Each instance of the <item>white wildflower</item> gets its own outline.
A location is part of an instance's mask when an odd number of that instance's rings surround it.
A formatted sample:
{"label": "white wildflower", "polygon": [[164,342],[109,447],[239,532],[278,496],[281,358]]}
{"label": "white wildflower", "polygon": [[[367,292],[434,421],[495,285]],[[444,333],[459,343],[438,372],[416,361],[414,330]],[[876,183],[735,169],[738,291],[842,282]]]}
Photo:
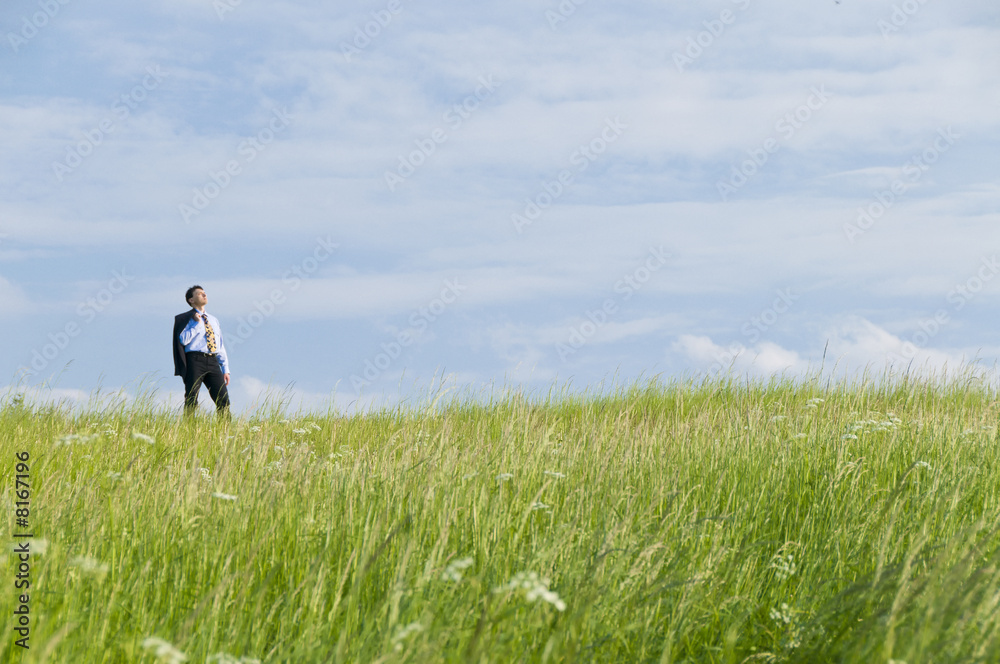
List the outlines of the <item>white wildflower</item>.
{"label": "white wildflower", "polygon": [[28,554],[31,555],[44,555],[47,551],[48,545],[49,543],[47,539],[41,538],[30,538],[10,544],[11,551],[19,550],[16,548],[27,544]]}
{"label": "white wildflower", "polygon": [[852,434],[845,434],[841,436],[842,441],[843,440],[857,440],[858,438],[856,435]]}
{"label": "white wildflower", "polygon": [[775,575],[778,579],[783,581],[795,575],[797,571],[797,567],[793,555],[789,554],[786,558],[778,554],[771,566],[775,571]]}
{"label": "white wildflower", "polygon": [[790,624],[792,619],[791,611],[787,603],[782,603],[780,608],[772,608],[769,613],[770,617],[777,622],[781,623]]}
{"label": "white wildflower", "polygon": [[771,423],[772,422],[779,422],[784,420],[788,418],[784,415],[775,415],[770,418]]}
{"label": "white wildflower", "polygon": [[798,433],[791,437],[794,439],[805,439],[809,436],[805,433]]}
{"label": "white wildflower", "polygon": [[303,435],[307,433],[305,429],[297,428],[293,429],[293,433]]}
{"label": "white wildflower", "polygon": [[918,461],[914,463],[914,467],[931,469],[930,468],[930,464],[928,462],[922,461]]}
{"label": "white wildflower", "polygon": [[71,559],[68,564],[73,567],[79,568],[81,572],[95,576],[102,577],[108,572],[109,568],[108,564],[100,562],[92,558],[84,556],[79,556]]}
{"label": "white wildflower", "polygon": [[155,656],[167,664],[180,664],[188,660],[187,656],[182,652],[166,641],[157,637],[148,637],[142,643],[143,649],[152,651]]}
{"label": "white wildflower", "polygon": [[287,419],[283,419],[279,421],[282,424],[288,424],[290,421]]}
{"label": "white wildflower", "polygon": [[493,589],[495,593],[512,592],[524,592],[526,600],[530,602],[541,599],[553,605],[558,610],[563,612],[566,608],[566,603],[553,591],[549,590],[550,579],[541,576],[534,572],[518,572],[508,584]]}
{"label": "white wildflower", "polygon": [[113,481],[118,481],[122,480],[122,474],[118,472],[112,471],[107,472],[107,477]]}
{"label": "white wildflower", "polygon": [[315,431],[320,431],[321,427],[315,423],[311,422],[307,425],[307,426]]}
{"label": "white wildflower", "polygon": [[100,434],[67,434],[56,439],[55,446],[65,446],[70,447],[74,445],[83,445],[88,444],[96,440],[100,439]]}
{"label": "white wildflower", "polygon": [[546,510],[551,509],[551,506],[539,501],[536,501],[531,504],[531,511],[542,510]]}
{"label": "white wildflower", "polygon": [[558,472],[551,471],[545,470],[547,471],[543,471],[543,474],[559,479],[565,478],[566,476],[565,474]]}
{"label": "white wildflower", "polygon": [[501,482],[513,478],[513,475],[509,473],[501,473],[496,476],[497,480]]}
{"label": "white wildflower", "polygon": [[143,433],[137,432],[133,432],[132,435],[133,440],[139,441],[151,445],[155,445],[155,438],[149,435]]}
{"label": "white wildflower", "polygon": [[219,653],[209,656],[206,660],[206,664],[212,664],[212,662],[217,662],[220,664],[261,664],[261,659],[253,658],[247,656],[238,658],[232,655],[225,653]]}
{"label": "white wildflower", "polygon": [[222,500],[231,501],[235,501],[237,498],[237,496],[220,492],[215,492],[211,495],[215,498]]}
{"label": "white wildflower", "polygon": [[205,468],[201,468],[199,469],[202,479],[210,483],[212,480],[211,474],[209,469]]}
{"label": "white wildflower", "polygon": [[262,427],[258,426],[254,426],[250,427],[250,433],[256,433],[260,431]]}
{"label": "white wildflower", "polygon": [[401,651],[403,648],[402,642],[410,636],[423,631],[424,627],[418,622],[414,622],[398,629],[396,634],[393,638],[393,642],[395,642],[394,650]]}
{"label": "white wildflower", "polygon": [[450,562],[442,574],[440,579],[447,581],[460,582],[463,577],[462,571],[473,565],[474,562],[471,556]]}
{"label": "white wildflower", "polygon": [[817,405],[825,402],[825,399],[816,397],[818,398],[812,398],[807,401],[807,404],[810,405],[817,406]]}

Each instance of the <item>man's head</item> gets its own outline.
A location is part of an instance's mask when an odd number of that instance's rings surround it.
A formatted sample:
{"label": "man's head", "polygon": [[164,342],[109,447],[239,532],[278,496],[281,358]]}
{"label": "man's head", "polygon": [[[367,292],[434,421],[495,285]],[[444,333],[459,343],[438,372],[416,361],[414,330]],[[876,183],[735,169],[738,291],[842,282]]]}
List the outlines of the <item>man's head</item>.
{"label": "man's head", "polygon": [[189,305],[195,308],[203,307],[207,302],[207,296],[203,288],[199,285],[194,285],[187,290],[185,294],[185,299]]}

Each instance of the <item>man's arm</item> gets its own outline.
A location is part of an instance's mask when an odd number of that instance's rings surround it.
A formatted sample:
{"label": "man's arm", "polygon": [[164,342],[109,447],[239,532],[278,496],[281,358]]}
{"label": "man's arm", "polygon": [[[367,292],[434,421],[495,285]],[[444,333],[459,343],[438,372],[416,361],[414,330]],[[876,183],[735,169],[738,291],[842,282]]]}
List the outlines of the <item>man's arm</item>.
{"label": "man's arm", "polygon": [[181,332],[179,338],[182,344],[186,346],[199,334],[205,334],[204,325],[200,318],[193,314],[187,324]]}
{"label": "man's arm", "polygon": [[215,328],[217,337],[218,352],[220,359],[220,365],[226,384],[229,385],[230,367],[227,352],[224,345],[224,336],[221,329],[221,326],[216,319],[216,324]]}

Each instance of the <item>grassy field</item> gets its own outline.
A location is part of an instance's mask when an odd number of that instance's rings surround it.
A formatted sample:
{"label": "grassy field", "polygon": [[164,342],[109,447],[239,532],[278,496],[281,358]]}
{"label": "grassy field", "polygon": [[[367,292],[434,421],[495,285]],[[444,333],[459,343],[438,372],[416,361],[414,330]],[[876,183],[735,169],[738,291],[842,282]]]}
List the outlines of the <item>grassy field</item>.
{"label": "grassy field", "polygon": [[7,402],[0,410],[5,541],[15,541],[15,453],[30,453],[30,650],[15,646],[18,559],[5,544],[0,598],[2,662],[644,662],[1000,662],[1000,487],[996,392],[971,379],[940,381],[885,377],[845,384],[818,381],[751,383],[722,379],[702,383],[642,384],[590,396],[462,398],[356,416],[280,415],[186,422],[149,406],[129,405],[79,413]]}

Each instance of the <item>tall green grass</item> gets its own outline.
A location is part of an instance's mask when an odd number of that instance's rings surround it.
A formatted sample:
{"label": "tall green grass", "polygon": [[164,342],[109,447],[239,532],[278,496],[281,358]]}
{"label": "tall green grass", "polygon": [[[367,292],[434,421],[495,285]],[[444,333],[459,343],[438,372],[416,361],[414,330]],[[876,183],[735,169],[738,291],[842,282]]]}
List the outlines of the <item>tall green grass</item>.
{"label": "tall green grass", "polygon": [[467,396],[351,416],[300,414],[186,421],[143,403],[77,412],[7,401],[0,410],[7,542],[13,529],[14,453],[31,452],[33,530],[48,546],[32,558],[31,649],[14,647],[14,560],[6,546],[0,595],[0,662],[154,662],[156,637],[193,662],[907,662],[1000,662],[1000,492],[996,392],[972,378],[941,380],[883,376],[840,383],[778,380],[645,383],[578,396],[557,392],[543,398],[512,392],[480,398]]}

